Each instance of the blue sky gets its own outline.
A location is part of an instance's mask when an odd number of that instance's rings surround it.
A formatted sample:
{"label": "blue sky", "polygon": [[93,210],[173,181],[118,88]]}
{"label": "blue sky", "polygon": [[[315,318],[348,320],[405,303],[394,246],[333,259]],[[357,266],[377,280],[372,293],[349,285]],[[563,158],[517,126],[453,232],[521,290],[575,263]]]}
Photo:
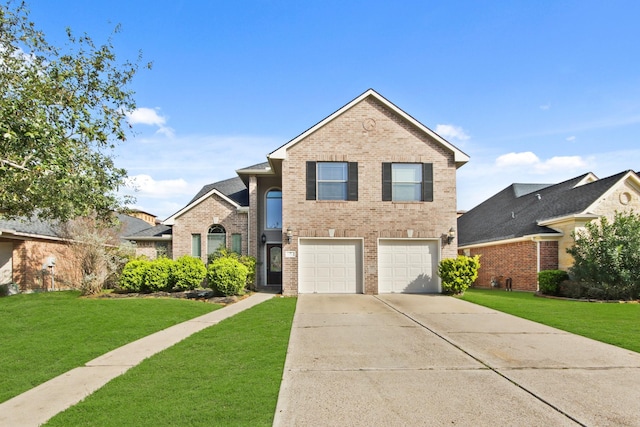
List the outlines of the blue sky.
{"label": "blue sky", "polygon": [[62,42],[66,26],[76,33],[88,32],[96,41],[104,41],[118,22],[123,30],[113,38],[117,54],[124,59],[134,59],[140,49],[145,60],[154,62],[153,70],[140,70],[133,85],[139,110],[131,116],[136,136],[117,148],[117,161],[138,184],[136,207],[165,218],[184,206],[203,185],[235,176],[236,169],[264,161],[269,153],[371,87],[471,156],[471,161],[458,170],[458,209],[469,209],[513,182],[554,183],[591,171],[602,178],[626,169],[640,170],[640,27],[640,1],[377,1],[262,1],[30,0],[31,17],[53,43]]}

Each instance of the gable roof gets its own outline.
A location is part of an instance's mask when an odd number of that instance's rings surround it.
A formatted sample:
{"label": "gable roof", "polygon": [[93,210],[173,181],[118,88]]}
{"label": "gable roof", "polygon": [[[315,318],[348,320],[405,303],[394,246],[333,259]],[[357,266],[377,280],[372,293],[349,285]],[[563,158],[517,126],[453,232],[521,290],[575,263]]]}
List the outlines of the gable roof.
{"label": "gable roof", "polygon": [[335,112],[280,147],[268,155],[268,159],[285,159],[287,150],[308,136],[324,126],[357,104],[369,97],[375,98],[379,102],[398,115],[432,138],[441,145],[454,153],[454,159],[457,167],[461,166],[469,160],[469,156],[408,114],[394,104],[372,89],[369,89],[362,94]]}
{"label": "gable roof", "polygon": [[539,234],[558,234],[555,230],[539,224],[543,221],[570,215],[587,214],[590,207],[602,196],[630,173],[637,177],[633,171],[625,171],[609,177],[593,181],[595,175],[588,173],[554,185],[544,184],[512,184],[458,218],[458,245],[463,246]]}
{"label": "gable roof", "polygon": [[237,208],[249,207],[249,197],[248,190],[243,181],[240,177],[235,177],[229,179],[210,184],[205,185],[187,205],[161,223],[165,225],[173,225],[177,217],[185,213],[213,195],[216,194]]}

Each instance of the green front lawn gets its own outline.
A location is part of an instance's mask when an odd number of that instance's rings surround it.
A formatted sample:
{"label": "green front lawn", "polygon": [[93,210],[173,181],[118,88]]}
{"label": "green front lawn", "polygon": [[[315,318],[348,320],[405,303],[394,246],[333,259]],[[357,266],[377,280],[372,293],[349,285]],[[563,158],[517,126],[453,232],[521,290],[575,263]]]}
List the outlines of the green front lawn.
{"label": "green front lawn", "polygon": [[46,426],[70,426],[75,425],[118,426],[272,426],[285,360],[296,301],[294,298],[274,298],[238,314],[200,332],[144,361],[110,382],[80,403],[51,419]]}
{"label": "green front lawn", "polygon": [[79,366],[107,352],[147,335],[219,308],[219,306],[193,301],[173,299],[94,299],[80,298],[78,292],[48,292],[0,298],[0,403],[48,380]]}
{"label": "green front lawn", "polygon": [[461,299],[491,308],[563,330],[634,351],[640,352],[640,304],[626,303],[604,303],[571,301],[536,297],[532,293],[518,292],[508,292],[497,290],[490,290],[468,289]]}

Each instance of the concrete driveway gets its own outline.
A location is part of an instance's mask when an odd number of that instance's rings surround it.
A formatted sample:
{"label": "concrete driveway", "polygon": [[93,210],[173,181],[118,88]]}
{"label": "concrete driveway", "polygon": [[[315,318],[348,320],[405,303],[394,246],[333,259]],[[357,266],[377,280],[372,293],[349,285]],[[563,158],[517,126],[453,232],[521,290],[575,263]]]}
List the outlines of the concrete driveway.
{"label": "concrete driveway", "polygon": [[425,425],[512,426],[516,425],[537,426],[583,425],[596,426],[640,426],[640,354],[605,344],[449,297],[426,295],[395,295],[301,295],[298,300],[274,422],[274,426],[410,426]]}

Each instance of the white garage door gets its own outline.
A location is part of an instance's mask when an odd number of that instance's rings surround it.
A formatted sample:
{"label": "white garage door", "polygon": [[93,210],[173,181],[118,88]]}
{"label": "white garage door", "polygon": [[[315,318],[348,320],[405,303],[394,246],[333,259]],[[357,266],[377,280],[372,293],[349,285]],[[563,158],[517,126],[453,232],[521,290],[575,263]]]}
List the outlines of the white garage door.
{"label": "white garage door", "polygon": [[360,240],[342,240],[332,239],[328,240],[316,239],[301,239],[299,243],[299,280],[298,293],[362,293],[362,245]]}
{"label": "white garage door", "polygon": [[380,240],[378,247],[378,260],[379,264],[378,271],[378,293],[437,293],[441,291],[437,274],[438,261],[438,240]]}

